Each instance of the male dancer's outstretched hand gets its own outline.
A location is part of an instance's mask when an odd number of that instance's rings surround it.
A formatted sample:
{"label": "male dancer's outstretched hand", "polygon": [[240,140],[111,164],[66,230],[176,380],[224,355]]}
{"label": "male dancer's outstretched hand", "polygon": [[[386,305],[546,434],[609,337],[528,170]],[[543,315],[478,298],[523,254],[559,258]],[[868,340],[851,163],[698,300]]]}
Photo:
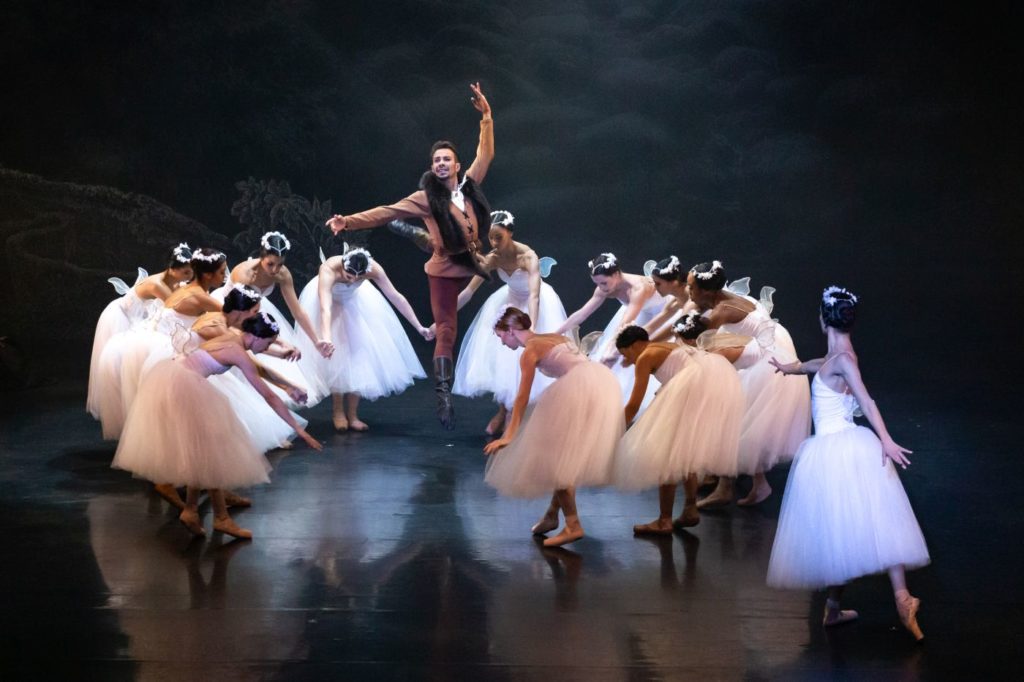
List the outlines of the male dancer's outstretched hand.
{"label": "male dancer's outstretched hand", "polygon": [[482,92],[479,82],[476,83],[471,83],[470,87],[473,92],[473,96],[471,98],[474,108],[481,113],[483,118],[491,118],[491,108],[485,96]]}
{"label": "male dancer's outstretched hand", "polygon": [[333,217],[325,222],[325,226],[329,228],[336,235],[345,230],[347,226],[347,222],[344,215],[335,214]]}

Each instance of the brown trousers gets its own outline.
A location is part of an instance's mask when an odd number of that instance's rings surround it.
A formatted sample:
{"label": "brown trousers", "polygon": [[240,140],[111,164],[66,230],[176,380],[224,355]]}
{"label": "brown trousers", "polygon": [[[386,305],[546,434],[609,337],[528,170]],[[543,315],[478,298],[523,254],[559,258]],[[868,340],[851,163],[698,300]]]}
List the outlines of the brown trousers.
{"label": "brown trousers", "polygon": [[436,331],[434,358],[443,357],[452,358],[454,345],[457,334],[458,295],[472,278],[468,276],[455,278],[428,276],[431,307]]}

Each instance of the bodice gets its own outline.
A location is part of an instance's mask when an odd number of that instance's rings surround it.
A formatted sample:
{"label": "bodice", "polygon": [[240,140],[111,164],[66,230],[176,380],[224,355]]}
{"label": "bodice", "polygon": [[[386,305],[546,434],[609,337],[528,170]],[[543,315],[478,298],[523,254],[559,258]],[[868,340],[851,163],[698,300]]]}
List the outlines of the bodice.
{"label": "bodice", "polygon": [[194,351],[183,355],[176,356],[175,361],[180,362],[189,369],[205,377],[224,373],[230,369],[230,366],[222,364],[206,351],[202,349],[198,349]]}
{"label": "bodice", "polygon": [[[662,311],[666,302],[664,298],[656,292],[644,303],[633,324],[640,326],[644,325]],[[622,305],[628,305],[626,302]]]}
{"label": "bodice", "polygon": [[164,307],[154,316],[152,329],[163,334],[172,335],[179,327],[189,331],[193,324],[198,318],[198,316],[180,313],[173,309]]}
{"label": "bodice", "polygon": [[660,383],[665,384],[688,364],[694,354],[700,352],[695,348],[683,345],[670,353],[656,370],[653,374]]}
{"label": "bodice", "polygon": [[812,405],[812,412],[816,435],[821,435],[839,432],[856,426],[853,420],[854,414],[858,407],[855,397],[851,394],[836,391],[832,389],[820,378],[820,374],[816,374],[811,383]]}
{"label": "bodice", "polygon": [[497,268],[498,277],[509,287],[509,300],[524,303],[528,300],[530,291],[529,284],[529,272],[523,269],[516,269],[510,275],[500,268]]}
{"label": "bodice", "polygon": [[264,288],[259,287],[254,284],[250,285],[255,289],[260,292],[263,297],[268,297],[275,291],[276,287],[276,282],[272,282],[270,285]]}
{"label": "bodice", "polygon": [[554,346],[538,363],[537,368],[544,375],[551,378],[559,378],[578,365],[590,361],[574,344],[566,342]]}
{"label": "bodice", "polygon": [[346,282],[335,282],[332,286],[332,294],[335,299],[339,299],[343,301],[351,297],[366,280],[364,279],[358,279],[352,283]]}
{"label": "bodice", "polygon": [[134,321],[147,317],[150,301],[141,299],[133,288],[128,290],[125,294],[118,299],[118,303],[125,316]]}

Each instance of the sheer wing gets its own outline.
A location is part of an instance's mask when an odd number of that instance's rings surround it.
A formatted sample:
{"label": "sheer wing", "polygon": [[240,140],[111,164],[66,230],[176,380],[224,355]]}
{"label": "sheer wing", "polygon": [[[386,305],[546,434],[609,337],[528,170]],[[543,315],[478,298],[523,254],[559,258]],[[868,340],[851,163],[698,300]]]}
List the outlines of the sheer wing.
{"label": "sheer wing", "polygon": [[539,258],[539,269],[542,278],[547,278],[550,274],[553,267],[557,262],[554,258],[546,256]]}
{"label": "sheer wing", "polygon": [[750,291],[750,277],[745,277],[726,284],[725,289],[730,292],[742,296],[748,296]]}
{"label": "sheer wing", "polygon": [[643,271],[645,276],[650,277],[654,270],[658,262],[654,260],[646,260],[643,266]]}

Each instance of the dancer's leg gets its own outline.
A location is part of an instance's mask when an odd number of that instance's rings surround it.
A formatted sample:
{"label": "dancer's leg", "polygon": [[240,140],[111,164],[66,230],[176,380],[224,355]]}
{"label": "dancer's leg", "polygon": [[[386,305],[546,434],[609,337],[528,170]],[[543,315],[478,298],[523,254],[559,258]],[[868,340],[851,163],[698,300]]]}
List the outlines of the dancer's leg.
{"label": "dancer's leg", "polygon": [[902,623],[917,641],[923,640],[924,636],[916,620],[916,616],[920,606],[920,600],[910,594],[906,586],[905,571],[903,564],[889,568],[888,572],[893,589],[899,616]]}
{"label": "dancer's leg", "polygon": [[542,535],[558,528],[558,517],[560,506],[557,492],[552,495],[549,506],[539,521],[531,528],[531,532],[536,535]]}
{"label": "dancer's leg", "polygon": [[683,528],[695,526],[700,522],[700,516],[697,501],[697,492],[700,482],[695,474],[689,474],[684,480],[683,484],[684,490],[684,508],[682,514],[673,523],[673,527]]}
{"label": "dancer's leg", "polygon": [[840,607],[841,598],[844,586],[838,585],[828,587],[826,603],[823,620],[823,625],[827,627],[843,624],[857,619],[859,614],[853,610],[842,610]]}
{"label": "dancer's leg", "polygon": [[677,485],[676,483],[659,485],[659,517],[650,523],[634,525],[633,530],[634,534],[650,534],[667,535],[672,533],[672,516]]}
{"label": "dancer's leg", "polygon": [[565,526],[562,531],[553,537],[545,539],[543,543],[545,547],[559,546],[573,542],[583,537],[584,532],[578,518],[575,502],[574,488],[556,490],[555,494],[565,519]]}
{"label": "dancer's leg", "polygon": [[209,494],[214,511],[214,516],[213,529],[235,537],[247,539],[252,538],[252,532],[246,529],[240,528],[229,515],[225,501],[223,492],[218,489],[210,489]]}
{"label": "dancer's leg", "polygon": [[750,506],[758,504],[762,502],[770,496],[772,489],[766,479],[764,472],[756,472],[753,477],[753,481],[751,490],[747,496],[737,501],[737,504],[741,506]]}
{"label": "dancer's leg", "polygon": [[498,436],[504,431],[507,415],[507,408],[503,405],[500,404],[497,412],[492,418],[485,429],[485,433],[490,436]]}
{"label": "dancer's leg", "polygon": [[360,420],[357,414],[360,398],[360,394],[356,393],[344,393],[345,411],[346,417],[348,422],[349,428],[355,431],[365,431],[369,428],[367,424]]}
{"label": "dancer's leg", "polygon": [[720,476],[715,490],[709,495],[697,502],[697,507],[701,509],[705,508],[725,505],[731,503],[734,495],[734,491],[735,477],[730,477]]}
{"label": "dancer's leg", "polygon": [[201,490],[197,487],[188,486],[187,491],[185,505],[179,516],[179,520],[189,531],[198,536],[205,536],[205,531],[200,521],[198,511],[198,502]]}
{"label": "dancer's leg", "polygon": [[344,431],[348,430],[349,426],[348,420],[345,414],[344,394],[332,393],[332,420],[335,429],[339,431]]}
{"label": "dancer's leg", "polygon": [[437,399],[437,416],[444,427],[449,430],[455,429],[455,418],[451,390],[454,369],[453,360],[453,350],[457,332],[458,295],[471,278],[448,278],[428,276],[431,305],[435,326],[434,374],[436,383],[435,388]]}
{"label": "dancer's leg", "polygon": [[177,509],[182,510],[185,508],[185,503],[181,498],[176,488],[170,484],[154,484],[154,491],[166,501]]}

